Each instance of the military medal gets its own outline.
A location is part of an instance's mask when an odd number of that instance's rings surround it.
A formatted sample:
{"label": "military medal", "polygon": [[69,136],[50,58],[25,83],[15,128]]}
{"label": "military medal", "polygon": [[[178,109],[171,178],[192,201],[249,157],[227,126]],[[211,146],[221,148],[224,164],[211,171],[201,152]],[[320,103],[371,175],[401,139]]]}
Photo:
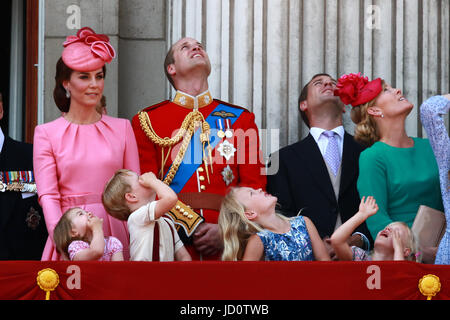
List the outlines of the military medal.
{"label": "military medal", "polygon": [[36,193],[36,185],[34,179],[33,171],[4,171],[0,173],[0,192],[11,191],[19,192]]}
{"label": "military medal", "polygon": [[233,135],[231,128],[230,121],[229,119],[225,119],[226,129],[225,134],[226,138],[231,138]]}
{"label": "military medal", "polygon": [[227,165],[221,173],[225,182],[227,186],[233,181],[234,177],[233,171],[231,169],[229,165]]}
{"label": "military medal", "polygon": [[219,130],[217,134],[217,136],[221,139],[225,137],[225,132],[223,131],[222,120],[223,119],[216,119],[216,123],[218,128],[219,128]]}
{"label": "military medal", "polygon": [[229,141],[225,140],[224,142],[220,144],[217,150],[219,151],[220,155],[224,157],[227,161],[233,156],[236,151],[236,149],[233,144],[232,145]]}

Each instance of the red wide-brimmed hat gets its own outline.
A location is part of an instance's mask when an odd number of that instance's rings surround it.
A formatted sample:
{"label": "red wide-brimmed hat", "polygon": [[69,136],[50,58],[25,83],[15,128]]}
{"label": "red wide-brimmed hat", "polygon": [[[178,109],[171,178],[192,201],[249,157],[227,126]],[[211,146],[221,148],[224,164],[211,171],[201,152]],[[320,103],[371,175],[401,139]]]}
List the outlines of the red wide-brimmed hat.
{"label": "red wide-brimmed hat", "polygon": [[64,48],[62,55],[62,59],[67,66],[73,70],[84,72],[94,71],[104,66],[105,62],[110,63],[116,55],[115,51],[109,41],[109,36],[102,34],[96,34],[90,27],[83,27],[77,32],[76,36],[68,36],[63,44]]}
{"label": "red wide-brimmed hat", "polygon": [[343,103],[347,105],[350,104],[354,107],[364,104],[370,101],[376,97],[382,90],[382,82],[380,78],[369,81],[367,77],[363,77],[360,73],[355,74],[352,73],[341,76],[339,79],[334,92],[334,96],[339,96]]}

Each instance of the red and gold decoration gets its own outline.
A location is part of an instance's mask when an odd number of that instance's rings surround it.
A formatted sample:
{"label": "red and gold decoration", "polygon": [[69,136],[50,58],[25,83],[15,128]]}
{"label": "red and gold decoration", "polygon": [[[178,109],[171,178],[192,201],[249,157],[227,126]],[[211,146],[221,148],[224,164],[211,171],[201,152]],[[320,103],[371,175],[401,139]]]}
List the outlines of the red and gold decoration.
{"label": "red and gold decoration", "polygon": [[418,286],[420,291],[423,295],[427,297],[427,300],[430,300],[440,291],[441,287],[440,278],[432,274],[429,274],[424,276],[419,280],[419,284]]}
{"label": "red and gold decoration", "polygon": [[[322,262],[313,261],[291,262],[270,262],[264,261],[248,263],[239,262],[203,261],[159,263],[149,262],[46,261],[0,261],[0,300],[43,300],[44,294],[53,300],[87,300],[91,299],[118,300],[128,299],[133,300],[151,299],[160,300],[205,300],[245,300],[249,297],[257,300],[424,300],[429,297],[435,300],[450,300],[450,267],[439,265],[430,265],[407,261],[392,261],[342,262],[338,261]],[[187,280],[195,279],[195,285],[190,285],[188,290],[173,290],[180,282],[180,276],[187,276]],[[74,285],[75,278],[78,285]]]}
{"label": "red and gold decoration", "polygon": [[50,292],[54,290],[55,290],[59,283],[59,277],[55,270],[54,270],[50,268],[46,268],[38,272],[37,281],[37,283],[40,288],[46,292],[46,295],[45,300],[50,300]]}

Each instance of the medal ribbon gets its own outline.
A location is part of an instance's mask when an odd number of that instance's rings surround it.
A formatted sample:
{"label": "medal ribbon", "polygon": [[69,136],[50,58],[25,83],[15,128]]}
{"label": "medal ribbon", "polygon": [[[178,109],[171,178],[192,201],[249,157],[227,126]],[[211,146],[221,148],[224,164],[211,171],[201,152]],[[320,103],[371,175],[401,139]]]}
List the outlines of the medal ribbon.
{"label": "medal ribbon", "polygon": [[3,171],[1,172],[0,173],[0,180],[7,184],[14,182],[31,183],[35,183],[33,171]]}

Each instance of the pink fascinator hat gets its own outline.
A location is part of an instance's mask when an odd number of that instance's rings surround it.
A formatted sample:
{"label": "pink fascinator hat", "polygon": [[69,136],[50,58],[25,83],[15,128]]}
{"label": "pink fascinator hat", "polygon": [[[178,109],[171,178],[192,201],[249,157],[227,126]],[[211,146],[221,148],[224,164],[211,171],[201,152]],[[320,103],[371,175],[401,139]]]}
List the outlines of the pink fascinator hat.
{"label": "pink fascinator hat", "polygon": [[347,105],[350,104],[354,107],[364,104],[370,101],[376,97],[382,90],[382,82],[380,78],[369,81],[367,77],[363,77],[360,73],[356,74],[351,73],[343,75],[339,78],[334,93],[335,96],[339,96],[343,103]]}
{"label": "pink fascinator hat", "polygon": [[96,70],[103,67],[106,62],[109,64],[116,55],[115,51],[109,41],[109,36],[102,34],[96,34],[90,27],[83,27],[77,32],[76,36],[71,35],[67,37],[65,42],[63,43],[64,49],[62,53],[62,59],[67,66],[73,70],[84,72]]}

